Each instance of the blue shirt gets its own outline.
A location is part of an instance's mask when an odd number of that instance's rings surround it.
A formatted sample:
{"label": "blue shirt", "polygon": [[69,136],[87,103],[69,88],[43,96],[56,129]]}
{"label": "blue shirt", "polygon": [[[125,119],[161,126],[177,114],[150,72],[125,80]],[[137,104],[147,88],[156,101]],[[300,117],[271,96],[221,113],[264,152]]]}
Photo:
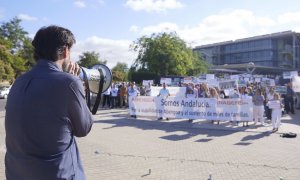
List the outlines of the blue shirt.
{"label": "blue shirt", "polygon": [[50,180],[67,179],[84,180],[85,176],[74,136],[81,137],[85,136],[90,132],[93,122],[92,116],[86,104],[82,82],[79,78],[67,73],[61,71],[54,62],[43,60],[39,60],[34,68],[17,79],[12,86],[7,102],[6,107],[5,125],[6,133],[6,144],[7,150],[5,158],[6,176],[7,180]]}

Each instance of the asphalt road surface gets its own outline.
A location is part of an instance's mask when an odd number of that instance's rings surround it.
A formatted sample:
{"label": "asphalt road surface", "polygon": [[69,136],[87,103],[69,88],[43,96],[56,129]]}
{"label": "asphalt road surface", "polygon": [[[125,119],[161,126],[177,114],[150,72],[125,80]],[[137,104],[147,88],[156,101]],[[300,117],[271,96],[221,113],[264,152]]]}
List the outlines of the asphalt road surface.
{"label": "asphalt road surface", "polygon": [[7,99],[0,99],[0,111],[4,111],[5,110],[6,100]]}

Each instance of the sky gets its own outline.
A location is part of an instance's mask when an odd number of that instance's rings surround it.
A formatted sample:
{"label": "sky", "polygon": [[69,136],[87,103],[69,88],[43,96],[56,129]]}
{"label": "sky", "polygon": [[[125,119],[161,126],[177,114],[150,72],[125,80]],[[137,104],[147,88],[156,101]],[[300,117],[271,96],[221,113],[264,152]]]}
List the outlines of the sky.
{"label": "sky", "polygon": [[15,17],[17,17],[22,20],[21,25],[24,30],[28,32],[30,37],[33,38],[38,29],[44,26],[53,25],[57,25],[62,26],[71,30],[75,36],[77,41],[72,50],[71,56],[73,61],[78,61],[79,57],[83,52],[90,51],[94,51],[100,54],[100,58],[107,60],[107,66],[111,68],[115,66],[117,62],[125,62],[130,66],[134,61],[137,54],[130,49],[130,45],[139,38],[143,36],[149,36],[153,33],[166,32],[175,32],[181,38],[191,47],[225,41],[290,30],[300,32],[300,1],[296,0],[181,0],[22,0],[0,0],[0,23],[8,22]]}

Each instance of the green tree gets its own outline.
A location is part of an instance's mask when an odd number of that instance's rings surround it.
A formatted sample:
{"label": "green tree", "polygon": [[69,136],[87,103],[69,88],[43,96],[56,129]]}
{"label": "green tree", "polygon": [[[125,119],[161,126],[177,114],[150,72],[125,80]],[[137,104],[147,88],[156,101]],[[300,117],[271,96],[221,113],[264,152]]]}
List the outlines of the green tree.
{"label": "green tree", "polygon": [[79,61],[77,63],[81,66],[89,68],[95,65],[100,64],[106,64],[107,62],[105,59],[103,62],[100,58],[100,57],[99,53],[97,53],[93,51],[89,52],[88,50],[87,52],[83,52],[83,54],[79,56]]}
{"label": "green tree", "polygon": [[0,81],[6,81],[13,82],[15,75],[14,71],[11,65],[14,61],[13,62],[14,57],[11,53],[9,49],[9,48],[11,45],[12,44],[8,41],[4,39],[0,36]]}
{"label": "green tree", "polygon": [[188,47],[184,41],[178,37],[176,33],[167,33],[163,33],[153,34],[149,37],[144,36],[140,38],[135,42],[131,46],[132,50],[137,51],[138,55],[131,69],[137,71],[139,70],[151,72],[161,76],[172,75],[179,75],[183,76],[188,75],[195,75],[202,72],[203,73],[207,71],[207,66],[205,62],[195,53],[194,53],[190,47]]}
{"label": "green tree", "polygon": [[27,70],[34,66],[36,63],[35,59],[34,58],[34,49],[31,43],[33,39],[26,37],[23,43],[23,45],[22,49],[20,49],[17,55],[18,56],[24,60],[25,62],[25,69]]}
{"label": "green tree", "polygon": [[125,63],[118,62],[112,69],[113,79],[115,81],[124,81],[128,79],[128,65]]}
{"label": "green tree", "polygon": [[4,38],[12,43],[12,47],[11,48],[12,54],[14,54],[18,52],[19,50],[23,48],[23,44],[26,39],[26,37],[28,34],[28,32],[24,31],[22,27],[20,26],[21,20],[16,17],[14,17],[11,21],[7,22],[4,22],[0,27],[0,36],[4,37]]}
{"label": "green tree", "polygon": [[[2,60],[6,62],[3,65],[5,65],[6,66],[7,72],[11,72],[11,67],[13,70],[14,76],[15,78],[32,67],[35,63],[33,56],[33,48],[31,44],[31,40],[28,36],[27,38],[28,32],[24,31],[20,24],[21,20],[15,17],[11,21],[2,23],[0,27],[0,42],[2,46],[3,44],[4,49],[2,49],[0,56],[2,56]],[[10,57],[3,57],[8,55],[8,51],[9,51]],[[7,76],[10,77],[10,75]]]}

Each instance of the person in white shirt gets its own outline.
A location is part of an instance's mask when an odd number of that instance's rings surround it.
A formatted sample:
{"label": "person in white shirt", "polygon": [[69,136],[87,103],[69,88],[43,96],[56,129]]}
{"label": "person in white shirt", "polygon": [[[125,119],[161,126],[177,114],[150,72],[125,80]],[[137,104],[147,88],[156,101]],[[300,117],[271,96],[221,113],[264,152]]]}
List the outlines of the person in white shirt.
{"label": "person in white shirt", "polygon": [[103,93],[103,97],[102,108],[104,108],[107,103],[108,107],[109,109],[110,107],[110,99],[111,87],[110,87]]}
{"label": "person in white shirt", "polygon": [[[281,101],[280,95],[278,93],[274,93],[274,97],[273,99],[268,101],[267,106],[269,106],[270,109],[272,109],[272,115],[271,113],[273,132],[274,132],[278,131],[279,125],[280,127],[281,121],[282,111],[283,105]],[[271,105],[272,104],[274,105]]]}
{"label": "person in white shirt", "polygon": [[[127,102],[131,102],[132,98],[137,97],[139,94],[139,92],[135,85],[135,83],[131,83],[129,87],[127,93],[128,91],[128,99],[129,101]],[[136,115],[131,114],[131,118],[132,117],[136,118]]]}
{"label": "person in white shirt", "polygon": [[118,91],[117,85],[114,86],[116,87],[112,87],[111,90],[111,101],[110,105],[111,103],[111,108],[114,108],[115,107],[117,102],[115,101],[117,101]]}
{"label": "person in white shirt", "polygon": [[164,83],[163,82],[163,87],[164,88],[160,89],[158,96],[158,97],[167,98],[169,96],[170,96],[169,90],[166,88],[166,84]]}
{"label": "person in white shirt", "polygon": [[[158,96],[156,97],[168,98],[166,97],[170,96],[169,90],[166,88],[166,84],[164,83],[163,82],[163,87],[159,92]],[[158,120],[162,120],[163,118],[164,117],[159,117]],[[166,118],[166,120],[169,120],[169,118]]]}
{"label": "person in white shirt", "polygon": [[[271,89],[266,89],[266,105],[268,102],[269,101],[270,101],[274,99],[274,93],[275,93],[273,88],[269,88]],[[272,109],[271,109],[267,106],[265,108],[265,112],[267,119],[271,120],[272,119],[271,115],[272,113]]]}

